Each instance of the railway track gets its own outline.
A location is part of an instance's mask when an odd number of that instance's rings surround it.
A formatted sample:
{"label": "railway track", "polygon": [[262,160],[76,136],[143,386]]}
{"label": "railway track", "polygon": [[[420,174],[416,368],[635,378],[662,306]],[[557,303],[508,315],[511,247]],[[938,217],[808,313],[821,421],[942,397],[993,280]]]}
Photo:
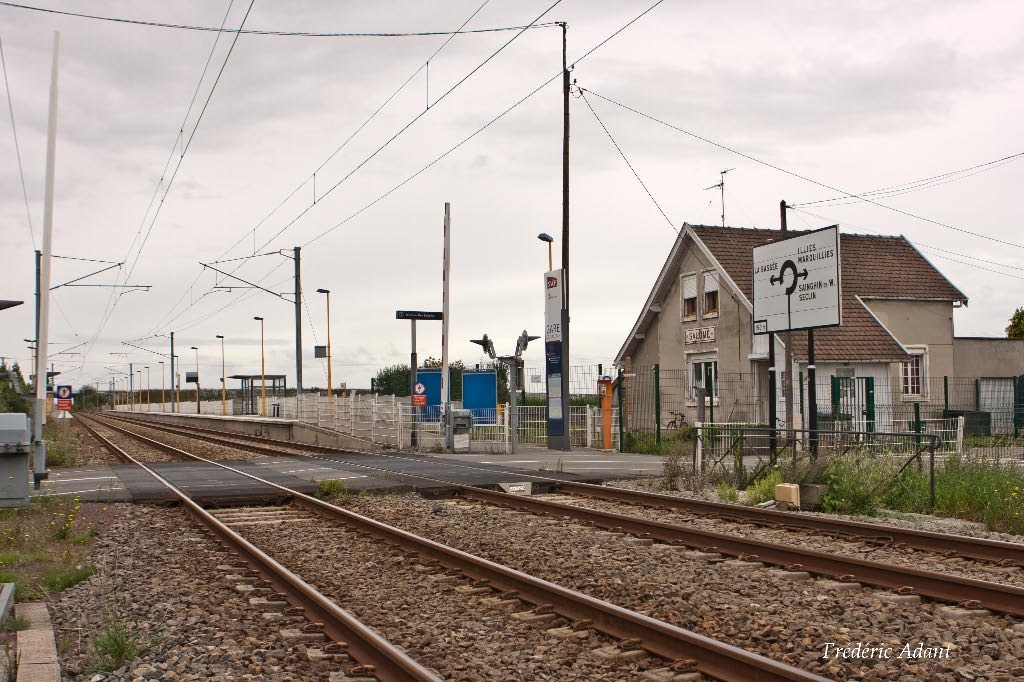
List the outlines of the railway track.
{"label": "railway track", "polygon": [[[435,564],[472,581],[475,588],[486,591],[502,600],[531,604],[529,611],[538,616],[552,613],[580,627],[587,627],[618,640],[623,650],[639,647],[671,663],[663,672],[671,679],[679,672],[688,670],[720,680],[824,680],[817,675],[589,596],[362,516],[221,463],[208,460],[134,432],[108,423],[108,427],[166,452],[222,468],[288,494],[297,505],[351,528],[354,532],[406,552],[412,552],[427,566]],[[218,533],[233,532],[219,522]],[[245,542],[236,532],[231,542]]]}
{"label": "railway track", "polygon": [[[918,550],[975,560],[993,562],[1003,566],[1024,566],[1024,544],[914,529],[907,529],[877,524],[736,505],[614,487],[572,482],[545,476],[532,475],[524,476],[520,471],[516,476],[541,483],[559,492],[640,506],[679,511],[698,516],[766,526],[809,531],[842,538],[851,538],[880,545],[899,545]],[[269,454],[281,454],[281,450],[302,450],[335,455],[352,455],[352,451],[316,445],[305,445],[188,426],[167,426],[140,419],[125,418],[119,414],[117,418],[173,433],[187,433],[199,439],[237,447],[239,442],[245,442],[251,449]],[[398,454],[373,453],[378,457],[392,457],[399,460],[412,458]],[[471,464],[459,464],[467,469],[482,469]],[[270,446],[261,451],[259,445]]]}
{"label": "railway track", "polygon": [[[529,497],[519,496],[427,478],[405,475],[409,477],[450,484],[461,497],[482,503],[518,509],[536,514],[561,516],[611,531],[619,531],[669,544],[681,544],[708,553],[720,553],[751,562],[760,562],[837,579],[842,582],[854,582],[886,588],[901,594],[912,594],[962,605],[976,610],[981,608],[1024,617],[1024,588],[990,581],[819,551],[632,516]],[[577,494],[638,504],[672,496],[641,494],[635,496],[622,489],[545,479],[564,493],[567,488]],[[977,544],[994,546],[1005,553],[1014,548],[1011,544],[966,537]],[[273,447],[253,444],[245,447],[270,454],[281,454],[276,442]],[[230,440],[206,433],[195,435],[202,440],[230,444]],[[957,549],[957,542],[964,536],[947,536],[946,550]],[[162,426],[156,430],[182,434],[174,428]],[[316,446],[316,450],[337,453],[335,449]],[[375,469],[357,462],[346,462],[354,466]],[[602,494],[607,490],[612,492],[606,497]]]}

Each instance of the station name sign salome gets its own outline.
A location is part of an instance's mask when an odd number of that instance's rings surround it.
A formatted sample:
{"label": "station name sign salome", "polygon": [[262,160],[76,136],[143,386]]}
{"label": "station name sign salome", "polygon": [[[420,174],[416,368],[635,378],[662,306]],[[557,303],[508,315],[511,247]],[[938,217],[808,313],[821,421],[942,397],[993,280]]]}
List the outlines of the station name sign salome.
{"label": "station name sign salome", "polygon": [[396,313],[396,319],[423,320],[433,320],[438,321],[443,320],[443,313],[440,311],[412,311],[398,310]]}
{"label": "station name sign salome", "polygon": [[700,327],[700,328],[685,329],[685,343],[689,344],[711,342],[715,341],[715,327]]}
{"label": "station name sign salome", "polygon": [[832,226],[753,248],[753,325],[755,334],[836,326],[841,324],[840,243],[838,226]]}

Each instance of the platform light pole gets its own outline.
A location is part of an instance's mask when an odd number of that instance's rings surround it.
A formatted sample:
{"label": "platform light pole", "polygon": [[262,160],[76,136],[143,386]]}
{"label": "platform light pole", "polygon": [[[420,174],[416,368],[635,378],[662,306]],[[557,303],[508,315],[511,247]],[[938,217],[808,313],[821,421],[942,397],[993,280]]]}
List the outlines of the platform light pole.
{"label": "platform light pole", "polygon": [[224,339],[226,338],[222,335],[216,335],[216,338],[221,339],[222,359],[222,375],[221,379],[222,387],[222,416],[226,416],[226,372]]}
{"label": "platform light pole", "polygon": [[265,419],[266,415],[266,401],[265,378],[265,361],[264,338],[264,318],[259,316],[254,316],[253,320],[260,321],[261,335],[261,414]]}
{"label": "platform light pole", "polygon": [[166,367],[164,361],[158,361],[161,366],[161,412],[166,412],[165,397],[166,373]]}
{"label": "platform light pole", "polygon": [[[326,295],[327,322],[327,358],[328,380],[327,395],[330,400],[332,394],[332,364],[331,341],[330,306],[330,290],[318,287],[317,293],[321,293]],[[329,401],[331,408],[333,411],[333,401]]]}
{"label": "platform light pole", "polygon": [[150,393],[151,381],[150,366],[144,366],[146,373],[146,413],[150,412]]}
{"label": "platform light pole", "polygon": [[546,233],[540,233],[537,238],[541,241],[547,243],[548,247],[548,258],[549,264],[548,271],[553,270],[553,254],[552,245],[554,240],[551,236]]}

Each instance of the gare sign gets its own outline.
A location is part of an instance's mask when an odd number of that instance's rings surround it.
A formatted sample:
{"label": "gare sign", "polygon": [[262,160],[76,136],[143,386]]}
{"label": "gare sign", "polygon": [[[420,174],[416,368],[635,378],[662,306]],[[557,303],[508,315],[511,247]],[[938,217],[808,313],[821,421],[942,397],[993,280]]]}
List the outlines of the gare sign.
{"label": "gare sign", "polygon": [[702,327],[698,328],[685,329],[685,343],[688,344],[711,342],[715,341],[715,327]]}

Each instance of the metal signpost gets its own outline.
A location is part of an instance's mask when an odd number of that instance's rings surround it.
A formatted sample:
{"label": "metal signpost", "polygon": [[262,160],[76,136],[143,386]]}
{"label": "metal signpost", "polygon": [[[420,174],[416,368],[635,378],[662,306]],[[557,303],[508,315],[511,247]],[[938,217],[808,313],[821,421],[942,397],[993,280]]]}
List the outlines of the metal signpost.
{"label": "metal signpost", "polygon": [[417,353],[416,320],[439,321],[443,320],[443,313],[438,311],[427,311],[397,310],[396,319],[402,320],[406,319],[410,321],[411,325],[410,383],[410,393],[413,397],[412,404],[414,408],[413,425],[411,436],[411,444],[414,448],[418,443],[418,437],[416,429],[416,425],[419,420],[419,408],[426,405],[425,387],[421,392],[416,391],[417,386],[423,386],[417,382],[418,358]]}
{"label": "metal signpost", "polygon": [[480,345],[491,359],[496,359],[506,365],[509,371],[510,410],[509,419],[509,424],[511,432],[511,452],[515,453],[518,443],[518,412],[517,387],[522,360],[522,356],[530,341],[537,340],[540,336],[532,336],[524,329],[517,341],[514,355],[496,356],[493,342],[485,333],[481,339],[470,340],[475,344]]}
{"label": "metal signpost", "polygon": [[814,329],[841,325],[842,318],[840,239],[838,226],[832,226],[753,248],[753,332],[757,335],[769,334],[769,359],[770,385],[769,418],[771,422],[771,446],[774,452],[777,437],[774,336],[776,332],[807,329],[809,421],[812,453],[816,453],[817,443],[813,434],[817,428],[817,414],[814,349]]}
{"label": "metal signpost", "polygon": [[545,273],[545,356],[546,394],[548,410],[547,419],[547,440],[549,449],[570,450],[567,405],[568,378],[564,373],[564,340],[565,305],[563,270],[557,269]]}

